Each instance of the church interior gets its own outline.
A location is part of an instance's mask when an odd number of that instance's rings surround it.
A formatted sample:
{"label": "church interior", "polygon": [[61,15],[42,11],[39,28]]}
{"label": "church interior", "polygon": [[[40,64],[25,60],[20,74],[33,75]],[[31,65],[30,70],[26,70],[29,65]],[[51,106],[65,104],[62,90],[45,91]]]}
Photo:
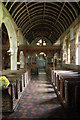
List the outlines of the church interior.
{"label": "church interior", "polygon": [[50,120],[51,118],[54,120],[65,120],[80,119],[80,52],[80,2],[77,0],[73,0],[73,2],[57,0],[52,2],[45,0],[40,1],[34,0],[25,0],[21,1],[17,0],[3,0],[3,2],[0,2],[0,59],[0,116],[0,120],[34,120],[45,119]]}

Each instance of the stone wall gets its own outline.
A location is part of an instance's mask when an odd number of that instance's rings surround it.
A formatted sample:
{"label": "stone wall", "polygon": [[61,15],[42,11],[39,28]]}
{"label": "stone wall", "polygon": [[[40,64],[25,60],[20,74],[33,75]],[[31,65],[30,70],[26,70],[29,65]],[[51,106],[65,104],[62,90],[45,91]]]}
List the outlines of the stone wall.
{"label": "stone wall", "polygon": [[[79,63],[80,59],[80,51],[79,53],[80,49],[80,32],[79,34],[80,30],[80,15],[79,18],[76,19],[73,23],[74,24],[71,24],[69,28],[65,31],[66,32],[62,34],[60,38],[61,42],[62,50],[62,63],[69,64],[73,64],[80,65],[80,61]],[[69,49],[69,44],[67,43],[70,43],[70,52],[67,50],[69,50],[68,47]],[[77,60],[78,58],[78,62],[76,62]]]}

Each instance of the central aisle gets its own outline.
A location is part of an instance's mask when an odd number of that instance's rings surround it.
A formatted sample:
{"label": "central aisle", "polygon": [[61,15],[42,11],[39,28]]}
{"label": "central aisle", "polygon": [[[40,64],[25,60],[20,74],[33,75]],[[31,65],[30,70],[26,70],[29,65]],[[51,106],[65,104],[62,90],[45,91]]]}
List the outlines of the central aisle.
{"label": "central aisle", "polygon": [[23,93],[23,94],[20,100],[17,110],[13,113],[9,115],[5,115],[6,118],[5,119],[7,120],[7,118],[9,119],[13,119],[15,118],[16,120],[21,119],[33,119],[42,118],[40,119],[44,118],[46,119],[53,118],[54,120],[59,119],[59,120],[65,118],[66,118],[66,116],[64,110],[59,102],[55,93],[53,87],[46,74],[43,70],[40,70],[38,76],[32,76],[32,78],[30,82],[27,87]]}

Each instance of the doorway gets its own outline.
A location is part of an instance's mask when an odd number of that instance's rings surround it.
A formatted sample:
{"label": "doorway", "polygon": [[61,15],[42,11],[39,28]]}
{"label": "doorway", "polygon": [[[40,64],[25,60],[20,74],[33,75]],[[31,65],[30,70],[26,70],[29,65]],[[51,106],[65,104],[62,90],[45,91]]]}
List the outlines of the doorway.
{"label": "doorway", "polygon": [[43,52],[42,51],[39,55],[39,69],[45,69],[46,63],[46,58],[45,60],[46,54]]}

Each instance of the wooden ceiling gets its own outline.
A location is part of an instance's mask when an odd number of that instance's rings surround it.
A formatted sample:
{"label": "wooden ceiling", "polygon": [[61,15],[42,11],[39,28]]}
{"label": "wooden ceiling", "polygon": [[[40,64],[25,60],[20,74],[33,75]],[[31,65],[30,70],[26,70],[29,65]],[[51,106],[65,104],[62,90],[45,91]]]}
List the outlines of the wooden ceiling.
{"label": "wooden ceiling", "polygon": [[61,35],[70,25],[79,15],[80,13],[80,3],[78,2],[28,2],[25,0],[27,2],[17,2],[18,0],[13,1],[15,2],[9,2],[11,1],[7,0],[7,2],[3,2],[3,3],[9,12],[16,23],[18,27],[19,28],[20,28],[23,34],[30,44],[36,37],[45,37],[50,40],[52,44],[56,42],[56,41]]}

